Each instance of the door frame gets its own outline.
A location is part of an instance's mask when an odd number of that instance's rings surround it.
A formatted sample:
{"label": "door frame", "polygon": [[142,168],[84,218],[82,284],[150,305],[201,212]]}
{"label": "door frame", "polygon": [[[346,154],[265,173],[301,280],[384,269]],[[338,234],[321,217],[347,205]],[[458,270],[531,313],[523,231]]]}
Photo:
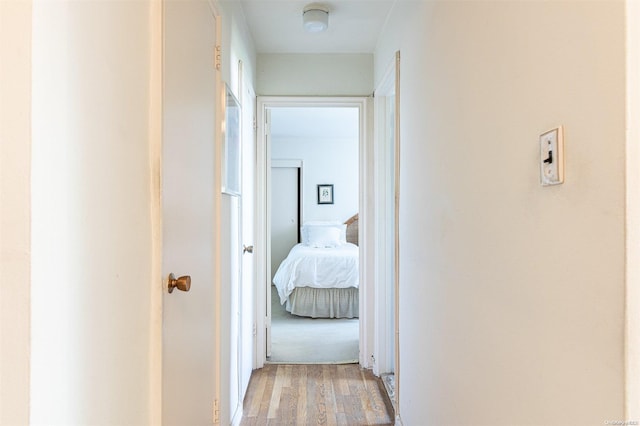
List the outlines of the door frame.
{"label": "door frame", "polygon": [[[337,97],[259,96],[257,100],[257,142],[256,153],[257,157],[256,172],[257,176],[256,189],[256,289],[256,348],[254,368],[262,368],[266,362],[268,313],[267,299],[270,282],[270,265],[267,261],[268,229],[268,193],[267,188],[271,166],[271,147],[269,137],[269,110],[280,107],[354,107],[359,109],[359,219],[360,282],[367,283],[369,277],[373,277],[372,266],[372,257],[373,250],[369,249],[369,239],[371,234],[368,230],[369,218],[372,212],[367,194],[372,181],[373,169],[367,165],[372,163],[372,121],[371,97]],[[373,323],[373,300],[374,290],[372,286],[360,286],[359,297],[360,308],[359,359],[361,366],[371,368],[373,338],[369,332]]]}
{"label": "door frame", "polygon": [[[396,248],[392,239],[396,232],[395,226],[397,219],[395,212],[395,187],[388,187],[395,184],[396,176],[390,176],[395,170],[394,155],[389,155],[396,147],[389,147],[387,138],[388,98],[396,95],[395,84],[395,61],[388,66],[379,86],[375,90],[374,104],[375,114],[375,140],[374,144],[376,168],[379,172],[375,177],[376,240],[379,242],[382,252],[376,254],[380,261],[376,263],[377,294],[375,304],[377,318],[384,319],[376,324],[374,348],[377,355],[373,370],[374,374],[379,375],[396,371],[390,349],[395,348],[395,342],[390,336],[395,334],[395,329],[391,330],[390,326],[395,322],[395,307],[390,306],[393,300],[389,298],[389,286],[393,286],[395,291],[395,259],[393,258]],[[389,183],[388,178],[394,179]],[[394,133],[394,145],[396,140]],[[392,254],[388,254],[391,248]],[[393,319],[393,323],[388,320]]]}
{"label": "door frame", "polygon": [[[397,424],[402,424],[399,411],[400,357],[399,277],[400,263],[399,229],[400,175],[400,54],[398,50],[390,62],[375,91],[375,140],[374,144],[376,173],[375,183],[376,239],[377,243],[376,260],[376,295],[375,300],[376,318],[382,319],[375,324],[374,351],[379,355],[373,367],[374,374],[379,375],[393,371],[395,380],[394,404]],[[387,146],[387,102],[392,95],[394,112],[393,120],[394,143],[392,147]],[[391,165],[393,169],[393,187],[389,188],[385,178]],[[393,329],[388,328],[388,320],[391,316],[393,320]],[[393,301],[389,300],[389,291],[393,291]],[[389,218],[394,222],[392,227],[387,226]],[[391,255],[388,249],[391,244],[393,249]],[[393,265],[392,271],[389,271],[389,265]],[[393,361],[391,356],[393,351]]]}

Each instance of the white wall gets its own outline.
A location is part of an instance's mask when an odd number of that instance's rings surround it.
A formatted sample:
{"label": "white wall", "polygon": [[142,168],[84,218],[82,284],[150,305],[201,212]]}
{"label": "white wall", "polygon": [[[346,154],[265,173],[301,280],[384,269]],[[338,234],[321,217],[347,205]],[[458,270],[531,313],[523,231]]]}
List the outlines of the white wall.
{"label": "white wall", "polygon": [[150,4],[145,2],[54,2],[36,1],[33,6],[32,215],[32,295],[31,424],[65,425],[82,424],[149,424],[149,357],[151,273],[151,177],[149,149]]}
{"label": "white wall", "polygon": [[[335,138],[309,137],[302,138],[276,137],[272,138],[271,153],[271,159],[294,159],[303,161],[303,187],[302,214],[303,221],[314,220],[332,220],[345,221],[358,212],[359,192],[359,175],[358,168],[359,142],[358,138]],[[322,205],[317,203],[317,184],[334,184],[334,204]],[[354,127],[358,125],[358,110],[354,108]],[[323,123],[319,126],[330,126],[332,123]],[[286,116],[281,118],[286,121]]]}
{"label": "white wall", "polygon": [[[358,212],[358,140],[330,139],[308,139],[303,141],[296,139],[274,139],[272,146],[272,159],[301,159],[303,163],[303,186],[302,215],[303,221],[316,220],[330,220],[345,221]],[[317,184],[334,184],[334,204],[328,205],[317,204]]]}
{"label": "white wall", "polygon": [[30,203],[31,99],[31,3],[27,1],[0,1],[0,201],[0,284],[0,425],[20,425],[29,423],[30,278]]}
{"label": "white wall", "polygon": [[239,4],[235,1],[228,1],[220,1],[222,20],[222,78],[224,82],[228,84],[235,96],[241,101],[242,99],[238,91],[238,83],[239,79],[238,66],[238,60],[243,62],[244,75],[243,82],[245,88],[251,87],[256,88],[256,77],[257,57],[254,44],[244,18],[244,14]]}
{"label": "white wall", "polygon": [[[624,418],[625,209],[625,97],[624,2],[398,2],[376,51],[376,75],[379,79],[396,50],[401,50],[400,347],[400,414],[405,424],[522,425],[600,424]],[[566,183],[545,189],[538,184],[538,135],[559,124],[566,126]]]}
{"label": "white wall", "polygon": [[264,96],[272,95],[277,96],[370,96],[373,91],[373,56],[369,54],[259,54],[257,64],[257,94]]}

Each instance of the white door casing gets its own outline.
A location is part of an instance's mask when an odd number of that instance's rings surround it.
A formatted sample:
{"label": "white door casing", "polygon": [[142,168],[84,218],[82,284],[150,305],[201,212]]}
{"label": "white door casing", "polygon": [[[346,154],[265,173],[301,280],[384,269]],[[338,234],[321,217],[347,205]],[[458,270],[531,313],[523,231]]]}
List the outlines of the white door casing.
{"label": "white door casing", "polygon": [[375,184],[375,257],[376,271],[374,279],[376,320],[374,326],[374,351],[376,357],[373,367],[374,374],[395,373],[395,393],[396,415],[399,420],[399,387],[400,379],[399,356],[399,310],[398,306],[399,282],[399,209],[400,145],[399,78],[400,54],[397,52],[375,92]]}
{"label": "white door casing", "polygon": [[[372,121],[370,103],[370,97],[258,97],[257,108],[257,141],[256,152],[257,156],[256,205],[256,246],[265,247],[271,242],[268,209],[268,189],[271,177],[270,118],[270,109],[278,107],[353,107],[359,110],[359,203],[360,279],[360,283],[366,283],[369,276],[373,276],[373,251],[368,248],[367,237],[371,232],[368,222],[372,209],[367,197],[372,180],[373,169],[367,165],[372,162],[373,151],[369,138],[372,133],[371,129]],[[267,350],[270,346],[268,329],[270,325],[271,308],[269,303],[270,297],[270,253],[268,251],[257,256],[256,263],[256,324],[257,322],[255,368],[262,368],[266,362]],[[359,293],[360,301],[360,365],[370,369],[373,340],[368,324],[372,320],[373,310],[373,289],[361,284]]]}

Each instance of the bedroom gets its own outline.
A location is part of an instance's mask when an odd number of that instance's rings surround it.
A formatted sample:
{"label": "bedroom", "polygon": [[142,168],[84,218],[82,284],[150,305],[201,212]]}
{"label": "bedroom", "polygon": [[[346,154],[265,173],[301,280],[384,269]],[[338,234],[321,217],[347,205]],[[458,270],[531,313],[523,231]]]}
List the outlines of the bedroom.
{"label": "bedroom", "polygon": [[[358,274],[357,219],[359,196],[359,115],[358,108],[342,107],[279,107],[271,109],[271,137],[270,150],[271,166],[270,195],[271,259],[269,263],[271,282],[270,301],[272,323],[267,353],[269,362],[357,362],[359,341],[358,300]],[[304,288],[293,288],[295,282]],[[297,269],[304,266],[311,269]]]}

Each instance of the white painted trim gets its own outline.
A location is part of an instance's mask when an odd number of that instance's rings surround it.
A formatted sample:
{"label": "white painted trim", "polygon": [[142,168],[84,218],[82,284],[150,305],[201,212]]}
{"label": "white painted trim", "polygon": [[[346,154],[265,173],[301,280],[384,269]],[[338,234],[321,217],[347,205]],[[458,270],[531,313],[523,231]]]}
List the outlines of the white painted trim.
{"label": "white painted trim", "polygon": [[400,367],[400,307],[399,303],[400,295],[400,246],[399,242],[400,234],[400,219],[399,215],[400,203],[400,162],[401,158],[400,109],[400,98],[401,94],[400,89],[400,50],[395,53],[395,112],[395,207],[395,240],[394,244],[395,248],[394,258],[395,268],[394,280],[395,298],[395,385],[396,415],[400,420],[400,386],[401,382]]}
{"label": "white painted trim", "polygon": [[232,426],[239,426],[241,423],[243,415],[243,406],[242,401],[240,401],[232,418],[230,424]]}
{"label": "white painted trim", "polygon": [[[371,122],[370,117],[369,97],[278,97],[274,96],[262,97],[258,96],[257,101],[257,142],[256,153],[257,157],[256,174],[256,252],[257,259],[255,299],[256,303],[256,351],[254,368],[262,368],[266,361],[267,336],[266,331],[267,324],[266,319],[270,307],[267,302],[269,293],[267,288],[270,266],[267,244],[269,240],[268,203],[267,191],[271,166],[270,159],[270,144],[268,140],[268,126],[265,121],[269,109],[279,107],[358,107],[360,112],[360,192],[359,206],[360,218],[359,234],[360,248],[360,283],[366,283],[370,274],[367,270],[367,234],[364,230],[369,213],[363,176],[366,176],[367,169],[366,160],[363,155],[369,145],[370,127]],[[370,316],[374,314],[366,309],[366,298],[369,292],[367,286],[360,286],[360,362],[363,367],[370,368],[366,355],[371,350],[367,330],[372,320]]]}
{"label": "white painted trim", "polygon": [[263,367],[266,360],[265,350],[267,346],[266,319],[268,314],[264,284],[267,280],[267,267],[269,263],[267,246],[268,238],[268,229],[266,225],[267,215],[266,193],[267,183],[267,171],[271,168],[267,162],[270,156],[266,139],[269,132],[266,128],[267,112],[261,101],[261,97],[257,95],[256,120],[257,127],[256,132],[256,190],[255,209],[256,213],[255,228],[255,242],[254,253],[256,257],[256,267],[255,274],[256,282],[254,290],[256,331],[255,342],[254,369]]}
{"label": "white painted trim", "polygon": [[360,282],[368,285],[361,285],[359,293],[360,321],[360,331],[359,340],[360,344],[359,359],[361,367],[371,369],[373,365],[371,354],[373,353],[373,327],[375,323],[375,312],[373,308],[375,300],[375,289],[370,283],[374,282],[375,276],[375,263],[372,239],[376,222],[373,210],[373,202],[375,197],[369,195],[374,192],[373,185],[376,170],[372,167],[374,157],[373,136],[373,112],[372,98],[364,98],[364,108],[360,109],[360,138],[359,171],[360,175],[359,196],[359,234],[358,238],[360,251]]}
{"label": "white painted trim", "polygon": [[273,159],[272,162],[271,167],[274,168],[302,168],[303,164],[303,161],[299,159]]}
{"label": "white painted trim", "polygon": [[[213,262],[214,294],[214,347],[213,355],[214,369],[214,399],[219,400],[220,413],[218,418],[227,418],[222,411],[229,407],[228,391],[222,389],[221,376],[221,371],[228,369],[229,365],[221,366],[222,360],[221,323],[222,319],[221,312],[222,275],[221,270],[221,241],[220,237],[215,237],[213,246],[214,254]],[[222,65],[219,70],[214,68],[215,88],[218,101],[215,106],[214,119],[214,132],[215,136],[214,151],[214,188],[213,217],[214,223],[213,227],[215,236],[221,235],[222,177],[222,156],[223,136],[222,125],[226,102],[226,95],[225,86],[222,80]],[[215,0],[209,0],[216,27],[216,45],[221,45],[222,39],[222,19]]]}
{"label": "white painted trim", "polygon": [[[386,279],[391,259],[387,259],[387,223],[391,218],[386,217],[392,200],[388,196],[386,165],[388,161],[388,150],[386,144],[386,129],[387,97],[394,94],[395,68],[395,60],[389,64],[379,87],[375,90],[374,157],[374,180],[375,202],[374,211],[376,225],[374,241],[375,253],[375,273],[374,278],[376,318],[387,318],[389,301],[387,297]],[[395,371],[388,353],[388,348],[393,346],[393,342],[389,341],[390,332],[387,321],[376,321],[374,328],[374,359],[373,370],[374,374],[379,375]]]}
{"label": "white painted trim", "polygon": [[[374,322],[374,352],[376,361],[373,367],[374,373],[379,375],[393,371],[395,378],[395,388],[396,410],[399,411],[399,385],[400,381],[399,348],[399,204],[400,159],[399,84],[399,52],[396,52],[375,92],[376,121],[375,126],[375,174],[374,184],[375,198],[374,212],[376,219],[376,224],[374,236],[375,260],[376,269],[374,279],[376,318],[381,320]],[[386,138],[387,99],[391,95],[395,96],[394,142],[393,154],[390,153]],[[387,297],[389,289],[389,267],[393,263],[393,283],[394,303],[393,312],[389,312],[391,300]],[[393,160],[394,176],[393,196],[387,185],[388,165]],[[386,320],[392,313],[394,317],[394,330],[390,330]],[[393,241],[389,241],[389,221],[393,221]],[[393,254],[389,255],[388,248],[391,243],[394,247]],[[389,353],[392,347],[394,351],[393,364]],[[393,206],[393,212],[390,217],[389,212]]]}

